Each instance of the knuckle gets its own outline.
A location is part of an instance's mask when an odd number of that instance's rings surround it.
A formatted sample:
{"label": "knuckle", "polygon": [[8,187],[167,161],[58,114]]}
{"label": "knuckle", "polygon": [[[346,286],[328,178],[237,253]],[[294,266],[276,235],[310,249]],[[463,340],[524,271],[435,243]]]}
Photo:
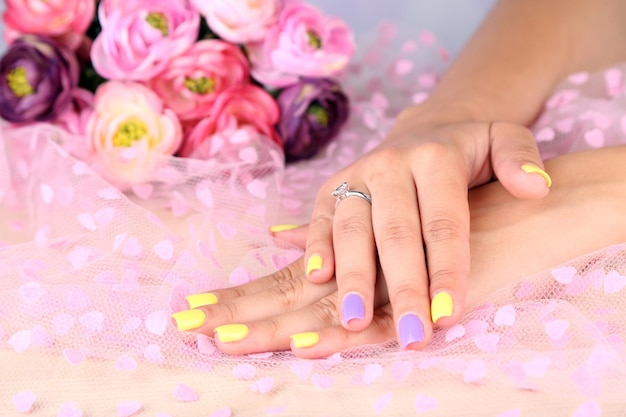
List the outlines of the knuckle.
{"label": "knuckle", "polygon": [[352,237],[356,236],[360,237],[365,236],[371,234],[371,225],[362,218],[357,216],[349,216],[335,226],[333,230],[335,237],[341,238],[346,237]]}
{"label": "knuckle", "polygon": [[447,216],[437,216],[435,219],[429,220],[424,223],[422,232],[424,241],[427,245],[430,244],[444,241],[468,239],[467,234],[460,225],[460,223]]}
{"label": "knuckle", "polygon": [[428,294],[428,288],[422,288],[416,287],[415,282],[406,281],[396,284],[393,290],[392,297],[393,297],[392,304],[399,305],[397,304],[408,305],[415,305],[417,300],[421,297],[427,298]]}
{"label": "knuckle", "polygon": [[434,283],[438,287],[449,289],[456,288],[459,284],[459,280],[461,276],[465,276],[468,275],[463,273],[453,265],[445,265],[429,271],[429,279],[432,287]]}
{"label": "knuckle", "polygon": [[451,147],[446,143],[430,141],[421,143],[416,149],[419,159],[419,164],[427,168],[432,167],[440,167],[443,160],[451,155]]}
{"label": "knuckle", "polygon": [[239,308],[236,302],[228,302],[230,303],[225,303],[218,306],[220,310],[222,318],[224,322],[236,321],[239,314]]}
{"label": "knuckle", "polygon": [[336,325],[339,321],[338,314],[338,300],[336,295],[328,296],[321,299],[312,305],[313,316],[316,318],[320,325],[320,327]]}
{"label": "knuckle", "polygon": [[273,296],[279,305],[289,311],[295,308],[298,304],[303,289],[302,284],[299,280],[292,279],[288,280],[284,280],[274,287],[272,291]]}
{"label": "knuckle", "polygon": [[403,219],[393,219],[386,222],[384,228],[380,231],[380,236],[377,240],[379,243],[379,250],[383,250],[384,246],[394,247],[404,247],[410,245],[421,244],[421,236],[417,227],[413,226],[407,221]]}

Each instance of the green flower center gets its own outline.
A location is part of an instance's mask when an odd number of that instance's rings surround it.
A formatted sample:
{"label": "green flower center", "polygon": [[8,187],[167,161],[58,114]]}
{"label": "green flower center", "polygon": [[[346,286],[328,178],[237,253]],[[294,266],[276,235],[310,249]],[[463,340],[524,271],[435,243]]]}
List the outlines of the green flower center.
{"label": "green flower center", "polygon": [[207,94],[213,92],[215,87],[215,83],[214,79],[205,77],[195,78],[186,77],[185,79],[184,86],[190,91],[196,94],[202,95]]}
{"label": "green flower center", "polygon": [[308,38],[308,42],[311,47],[315,49],[321,49],[322,45],[322,41],[318,34],[312,30],[308,30],[310,31],[307,31]]}
{"label": "green flower center", "polygon": [[155,29],[160,31],[164,37],[168,35],[169,30],[167,20],[164,14],[158,12],[148,13],[148,15],[146,18],[147,23]]}
{"label": "green flower center", "polygon": [[133,143],[146,137],[148,133],[148,127],[144,121],[135,119],[128,119],[119,125],[113,137],[113,146],[118,147],[130,147]]}
{"label": "green flower center", "polygon": [[7,78],[7,83],[9,88],[16,97],[20,98],[34,94],[34,89],[28,81],[26,69],[20,66],[15,68],[14,68],[8,73]]}
{"label": "green flower center", "polygon": [[329,121],[329,114],[327,110],[318,103],[314,102],[307,110],[307,114],[313,116],[324,128],[328,127]]}

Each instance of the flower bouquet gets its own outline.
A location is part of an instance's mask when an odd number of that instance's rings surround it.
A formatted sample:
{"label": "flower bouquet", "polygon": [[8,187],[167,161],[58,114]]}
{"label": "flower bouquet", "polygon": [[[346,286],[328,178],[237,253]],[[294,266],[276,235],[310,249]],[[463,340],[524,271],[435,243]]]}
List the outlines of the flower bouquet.
{"label": "flower bouquet", "polygon": [[311,157],[334,138],[348,116],[348,99],[336,78],[346,67],[355,50],[353,36],[346,23],[298,0],[90,0],[7,0],[4,16],[7,51],[0,61],[0,116],[6,123],[3,130],[42,123],[56,125],[66,133],[58,142],[68,153],[91,166],[103,177],[122,189],[151,180],[163,159],[172,156],[204,160],[229,157],[228,143],[261,143],[282,148],[287,162]]}

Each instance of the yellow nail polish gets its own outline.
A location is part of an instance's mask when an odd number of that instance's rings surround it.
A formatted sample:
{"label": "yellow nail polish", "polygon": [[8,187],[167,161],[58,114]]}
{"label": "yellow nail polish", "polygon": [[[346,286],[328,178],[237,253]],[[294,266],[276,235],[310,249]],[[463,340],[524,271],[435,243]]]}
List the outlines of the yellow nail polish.
{"label": "yellow nail polish", "polygon": [[206,320],[206,315],[204,311],[200,310],[196,310],[192,309],[172,314],[171,316],[176,322],[177,328],[181,331],[185,331],[195,329],[202,326]]}
{"label": "yellow nail polish", "polygon": [[435,323],[441,318],[451,316],[453,313],[453,300],[449,293],[445,292],[438,292],[434,297],[431,302],[431,314],[432,322]]}
{"label": "yellow nail polish", "polygon": [[323,263],[322,257],[316,254],[317,255],[313,255],[308,259],[306,273],[307,276],[311,274],[313,271],[320,270],[322,269]]}
{"label": "yellow nail polish", "polygon": [[218,300],[216,295],[212,293],[203,293],[199,294],[190,295],[185,298],[189,305],[189,309],[194,309],[198,307],[212,305],[217,304]]}
{"label": "yellow nail polish", "polygon": [[551,187],[552,183],[552,180],[548,173],[539,167],[533,164],[525,164],[521,166],[521,168],[525,173],[536,174],[537,174],[544,178],[548,187]]}
{"label": "yellow nail polish", "polygon": [[291,335],[290,338],[292,340],[294,348],[307,348],[316,345],[319,341],[319,334],[316,332],[302,332],[304,333],[299,333]]}
{"label": "yellow nail polish", "polygon": [[215,328],[215,332],[217,337],[221,342],[226,343],[235,342],[239,341],[243,339],[247,336],[249,330],[247,326],[242,324],[230,324],[221,326]]}
{"label": "yellow nail polish", "polygon": [[295,229],[299,227],[299,225],[291,224],[287,224],[283,225],[274,225],[269,228],[270,232],[274,233],[291,230]]}

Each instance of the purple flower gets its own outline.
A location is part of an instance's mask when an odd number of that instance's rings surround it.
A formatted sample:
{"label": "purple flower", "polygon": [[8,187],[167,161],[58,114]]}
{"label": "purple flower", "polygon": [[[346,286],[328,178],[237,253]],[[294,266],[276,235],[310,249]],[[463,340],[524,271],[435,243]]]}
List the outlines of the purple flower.
{"label": "purple flower", "polygon": [[77,86],[79,78],[79,65],[74,55],[68,50],[58,45],[48,38],[31,35],[25,35],[14,41],[5,56],[0,61],[0,117],[8,121],[16,123],[53,120],[68,108],[71,102],[72,90]]}
{"label": "purple flower", "polygon": [[329,79],[303,78],[296,84],[286,88],[279,95],[277,100],[281,110],[281,118],[277,127],[278,131],[284,142],[284,148],[287,161],[293,161],[312,157],[320,149],[326,145],[338,134],[339,130],[349,115],[349,101],[339,84]]}

